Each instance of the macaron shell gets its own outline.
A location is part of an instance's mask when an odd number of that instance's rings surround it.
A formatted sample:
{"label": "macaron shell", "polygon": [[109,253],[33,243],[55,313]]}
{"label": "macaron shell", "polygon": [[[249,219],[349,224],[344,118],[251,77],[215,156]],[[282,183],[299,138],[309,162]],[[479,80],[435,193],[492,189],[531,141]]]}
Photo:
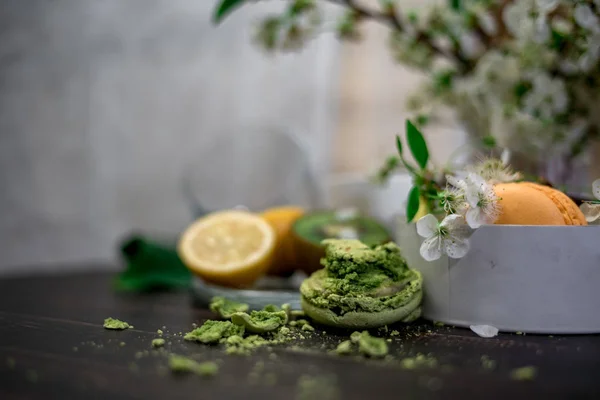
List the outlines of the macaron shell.
{"label": "macaron shell", "polygon": [[521,183],[545,193],[552,201],[554,201],[559,210],[563,215],[566,225],[588,225],[584,215],[580,209],[571,198],[570,198],[564,193],[556,189],[546,186],[530,182]]}
{"label": "macaron shell", "polygon": [[544,192],[536,188],[526,184],[518,183],[501,183],[494,186],[495,193],[500,198],[499,203],[501,210],[501,214],[494,224],[511,225],[567,225],[563,212],[558,208],[556,203]]}

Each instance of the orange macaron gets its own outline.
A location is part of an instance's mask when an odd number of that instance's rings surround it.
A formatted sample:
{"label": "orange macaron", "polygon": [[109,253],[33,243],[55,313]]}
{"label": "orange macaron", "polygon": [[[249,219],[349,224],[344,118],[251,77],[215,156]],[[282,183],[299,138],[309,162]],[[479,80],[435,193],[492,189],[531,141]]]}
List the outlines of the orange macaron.
{"label": "orange macaron", "polygon": [[517,182],[513,183],[502,183],[494,185],[494,190],[499,199],[499,205],[501,209],[501,214],[494,224],[515,225],[587,225],[585,217],[579,208],[565,193],[553,188],[530,182]]}

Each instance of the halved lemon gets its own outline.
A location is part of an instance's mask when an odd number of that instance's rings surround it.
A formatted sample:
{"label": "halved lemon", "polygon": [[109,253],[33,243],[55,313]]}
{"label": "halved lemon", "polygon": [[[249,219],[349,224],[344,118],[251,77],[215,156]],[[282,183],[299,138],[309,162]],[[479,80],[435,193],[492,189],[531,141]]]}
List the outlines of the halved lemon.
{"label": "halved lemon", "polygon": [[185,230],[178,243],[178,253],[184,263],[191,271],[207,281],[225,286],[240,287],[248,287],[267,272],[272,262],[276,241],[276,233],[272,226],[263,218],[250,212],[229,210],[210,214],[197,220]]}

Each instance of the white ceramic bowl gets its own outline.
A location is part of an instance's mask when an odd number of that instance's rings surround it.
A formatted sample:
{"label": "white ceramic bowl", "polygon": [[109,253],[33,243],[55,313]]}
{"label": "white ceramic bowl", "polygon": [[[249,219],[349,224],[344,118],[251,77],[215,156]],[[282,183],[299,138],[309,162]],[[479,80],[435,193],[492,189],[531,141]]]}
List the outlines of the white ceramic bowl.
{"label": "white ceramic bowl", "polygon": [[433,262],[424,261],[418,252],[422,240],[416,233],[415,225],[400,221],[396,238],[410,266],[419,270],[424,277],[424,316],[429,319],[459,326],[486,324],[494,326],[502,331],[553,334],[573,334],[600,333],[600,226],[484,226],[474,232],[470,242],[471,250],[464,258],[456,260],[445,257]]}

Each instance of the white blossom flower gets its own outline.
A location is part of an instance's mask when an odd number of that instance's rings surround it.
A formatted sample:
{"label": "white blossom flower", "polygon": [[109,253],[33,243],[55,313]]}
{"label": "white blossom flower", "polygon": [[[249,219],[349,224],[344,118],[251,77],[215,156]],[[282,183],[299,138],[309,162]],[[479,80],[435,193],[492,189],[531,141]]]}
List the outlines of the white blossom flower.
{"label": "white blossom flower", "polygon": [[592,190],[594,197],[599,200],[596,202],[586,202],[581,205],[580,208],[586,218],[586,221],[590,223],[600,219],[600,179],[598,179],[593,182],[592,186]]}
{"label": "white blossom flower", "polygon": [[548,74],[542,71],[534,71],[527,75],[532,79],[532,90],[524,95],[523,100],[523,105],[524,111],[532,115],[539,114],[540,117],[549,119],[566,111],[569,103],[569,98],[566,89],[565,83],[562,79],[550,77]]}
{"label": "white blossom flower", "polygon": [[574,14],[573,15],[576,22],[580,27],[587,29],[591,31],[596,31],[600,30],[600,20],[590,6],[590,5],[584,3],[580,3],[575,6]]}
{"label": "white blossom flower", "polygon": [[560,1],[561,0],[536,0],[536,4],[538,9],[540,13],[547,14],[553,11],[559,5]]}
{"label": "white blossom flower", "polygon": [[505,159],[487,158],[471,167],[471,171],[481,177],[489,184],[513,182],[522,179],[522,175],[518,172],[513,171],[511,167],[507,163],[505,152],[503,152]]}
{"label": "white blossom flower", "polygon": [[510,33],[517,38],[526,38],[530,37],[534,30],[534,22],[530,15],[531,7],[531,2],[526,0],[521,0],[512,2],[505,7],[504,6],[502,17],[504,24]]}
{"label": "white blossom flower", "polygon": [[550,39],[551,35],[551,31],[546,15],[542,14],[535,20],[535,25],[534,34],[533,38],[536,43],[541,44],[546,42]]}
{"label": "white blossom flower", "polygon": [[489,35],[493,35],[497,34],[498,30],[498,24],[494,16],[489,12],[479,13],[478,17],[480,25],[484,32]]}
{"label": "white blossom flower", "polygon": [[500,208],[498,202],[498,198],[494,190],[492,185],[487,183],[482,177],[474,173],[470,173],[465,181],[467,186],[465,193],[467,202],[469,207],[465,215],[465,219],[471,228],[476,229],[485,224],[493,224],[500,215]]}
{"label": "white blossom flower", "polygon": [[468,238],[470,234],[470,230],[466,224],[463,216],[455,214],[447,215],[441,223],[430,213],[417,221],[416,225],[418,234],[425,239],[420,248],[420,255],[427,261],[433,261],[439,259],[444,253],[453,258],[460,258],[467,254],[469,247]]}
{"label": "white blossom flower", "polygon": [[578,61],[579,68],[585,72],[590,72],[597,64],[600,57],[600,32],[595,32],[595,33],[587,37],[586,50],[581,56]]}
{"label": "white blossom flower", "polygon": [[448,214],[462,214],[466,209],[467,203],[466,205],[465,193],[464,189],[454,186],[450,184],[441,194],[440,202],[444,210]]}

